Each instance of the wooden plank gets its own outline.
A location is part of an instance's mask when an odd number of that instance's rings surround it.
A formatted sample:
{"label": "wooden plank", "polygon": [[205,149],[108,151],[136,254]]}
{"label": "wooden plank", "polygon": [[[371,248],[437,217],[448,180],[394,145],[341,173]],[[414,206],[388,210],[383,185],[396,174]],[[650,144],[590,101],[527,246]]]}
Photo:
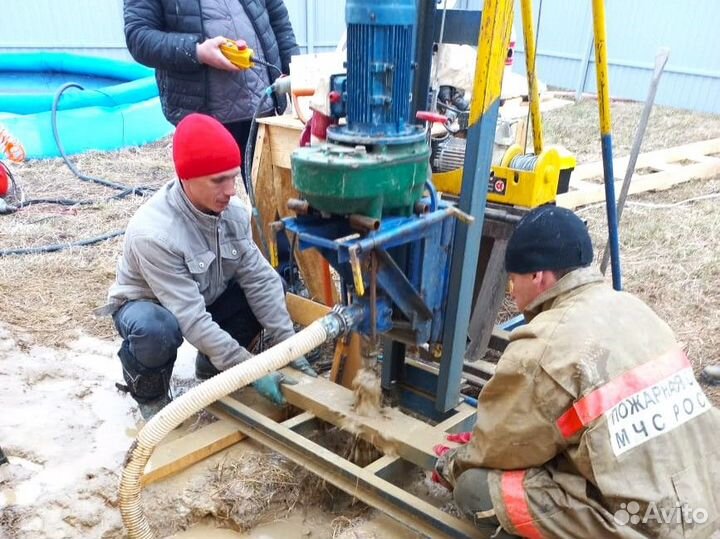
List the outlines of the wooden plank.
{"label": "wooden plank", "polygon": [[[262,224],[263,233],[266,240],[270,237],[270,223],[276,219],[272,165],[270,153],[269,141],[266,136],[266,126],[259,125],[255,155],[251,175],[255,197],[255,202]],[[259,237],[257,224],[254,224],[252,232],[255,243],[259,246],[265,257],[269,260],[269,255]]]}
{"label": "wooden plank", "polygon": [[303,412],[280,423],[285,427],[294,430],[298,429],[308,423],[316,420],[316,417],[312,414],[308,412]]}
{"label": "wooden plank", "polygon": [[302,123],[299,128],[277,125],[268,125],[268,129],[270,142],[272,161],[274,166],[289,170],[291,167],[291,153],[300,146],[300,139],[302,128]]}
{"label": "wooden plank", "polygon": [[291,115],[282,115],[280,116],[273,116],[258,118],[257,122],[264,125],[275,126],[298,131],[302,131],[303,125],[299,119]]}
{"label": "wooden plank", "polygon": [[286,301],[289,314],[294,322],[303,326],[308,326],[313,322],[321,318],[330,312],[331,308],[325,305],[297,295],[289,292],[286,296]]}
{"label": "wooden plank", "polygon": [[412,471],[414,467],[411,463],[400,458],[384,455],[363,468],[363,470],[385,480],[393,482],[395,485],[406,483],[413,477]]}
{"label": "wooden plank", "polygon": [[[683,166],[680,166],[671,170],[644,175],[634,175],[629,190],[629,194],[635,194],[643,192],[665,190],[682,183],[697,179],[707,179],[720,174],[720,159],[716,163],[715,160]],[[604,187],[599,184],[596,188],[573,191],[559,195],[557,199],[557,206],[573,209],[585,205],[605,201]],[[616,192],[619,192],[620,182],[616,182]]]}
{"label": "wooden plank", "polygon": [[234,422],[226,420],[220,420],[173,441],[157,447],[146,465],[141,481],[142,485],[147,485],[177,473],[188,467],[237,443],[246,437],[238,429]]}
{"label": "wooden plank", "polygon": [[330,380],[350,389],[358,370],[362,368],[361,337],[356,333],[352,333],[347,343],[340,339],[337,344],[330,375]]}
{"label": "wooden plank", "polygon": [[[669,163],[687,158],[695,159],[691,156],[704,155],[720,152],[720,138],[686,144],[670,148],[641,153],[638,157],[635,170],[650,167],[655,163]],[[584,180],[590,178],[603,176],[603,165],[601,161],[578,165],[572,173],[571,187],[575,186],[576,180]],[[613,158],[614,171],[625,171],[627,167],[629,156]]]}
{"label": "wooden plank", "polygon": [[[330,377],[331,381],[350,388],[357,371],[362,365],[362,360],[359,335],[352,333],[348,344],[344,344],[343,340],[338,340],[335,351]],[[293,321],[303,326],[307,326],[328,313],[332,309],[324,305],[288,292],[285,297],[289,313]]]}
{"label": "wooden plank", "polygon": [[[221,419],[174,440],[161,444],[155,449],[146,465],[141,481],[143,485],[150,484],[180,472],[190,466],[231,446],[244,439],[245,435],[238,430],[235,422]],[[267,416],[276,420],[283,420],[287,415],[287,410],[275,406],[252,389],[236,391],[234,395],[243,402],[261,411]]]}
{"label": "wooden plank", "polygon": [[468,335],[470,342],[465,355],[466,359],[474,359],[484,357],[495,325],[495,318],[501,307],[505,297],[506,287],[508,277],[505,268],[505,255],[508,242],[508,238],[493,238],[489,258],[482,277],[482,283],[474,304],[468,330]]}
{"label": "wooden plank", "polygon": [[[477,410],[476,408],[465,403],[461,403],[456,409],[458,412],[454,415],[438,424],[433,428],[448,433],[456,433],[471,430],[475,423]],[[453,445],[446,441],[445,445]]]}
{"label": "wooden plank", "polygon": [[[269,224],[279,218],[295,216],[287,208],[287,199],[300,197],[293,187],[290,166],[290,154],[298,147],[300,131],[297,124],[285,119],[281,121],[262,121],[259,126],[254,160],[251,175],[255,191],[256,206],[262,222],[265,239],[270,237]],[[318,252],[310,250],[301,253],[296,250],[295,256],[301,274],[312,297],[325,302],[325,275],[323,265],[327,264]],[[255,226],[253,231],[255,242],[264,250],[257,234]],[[333,302],[337,302],[337,291],[334,290]],[[267,259],[268,254],[264,253]]]}
{"label": "wooden plank", "polygon": [[372,417],[358,415],[353,409],[354,396],[351,390],[321,378],[314,378],[304,375],[295,370],[286,373],[299,381],[298,385],[283,385],[283,393],[288,402],[293,405],[312,413],[323,420],[344,429],[361,437],[379,449],[385,454],[392,456],[397,455],[426,470],[431,469],[436,459],[433,448],[437,444],[446,442],[443,431],[405,414],[396,408],[385,408],[382,413]]}

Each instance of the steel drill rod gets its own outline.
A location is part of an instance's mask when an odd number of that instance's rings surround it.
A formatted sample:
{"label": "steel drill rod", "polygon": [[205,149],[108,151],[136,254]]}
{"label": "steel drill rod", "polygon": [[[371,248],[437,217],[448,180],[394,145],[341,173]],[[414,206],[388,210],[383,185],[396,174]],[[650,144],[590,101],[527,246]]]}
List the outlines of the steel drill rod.
{"label": "steel drill rod", "polygon": [[[658,51],[656,57],[654,70],[643,111],[641,117],[635,136],[619,197],[617,207],[617,214],[618,224],[621,219],[623,210],[629,191],[630,185],[640,151],[651,112],[653,107],[656,94],[663,71],[669,57],[669,49],[663,48]],[[610,256],[609,242],[606,242],[600,267],[603,276],[606,272]]]}

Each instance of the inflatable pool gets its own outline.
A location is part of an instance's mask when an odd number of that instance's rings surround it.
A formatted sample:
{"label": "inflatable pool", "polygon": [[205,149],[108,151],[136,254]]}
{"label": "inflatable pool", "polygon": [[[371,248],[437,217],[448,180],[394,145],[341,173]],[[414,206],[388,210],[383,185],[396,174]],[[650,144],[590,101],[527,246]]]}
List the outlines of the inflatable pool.
{"label": "inflatable pool", "polygon": [[71,54],[44,53],[3,53],[0,57],[0,132],[4,131],[23,146],[27,158],[36,159],[60,156],[53,134],[51,110],[58,90],[68,83],[76,83],[84,88],[68,87],[58,101],[56,123],[59,137],[67,155],[93,150],[115,150],[123,147],[139,145],[158,140],[172,132],[174,127],[163,117],[153,70],[132,62]]}

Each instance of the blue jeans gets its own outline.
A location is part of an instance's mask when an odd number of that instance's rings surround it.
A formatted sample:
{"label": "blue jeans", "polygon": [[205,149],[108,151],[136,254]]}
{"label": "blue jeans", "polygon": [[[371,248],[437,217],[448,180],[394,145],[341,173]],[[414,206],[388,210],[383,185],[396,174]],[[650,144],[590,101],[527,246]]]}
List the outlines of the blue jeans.
{"label": "blue jeans", "polygon": [[[116,328],[123,341],[118,353],[123,367],[123,372],[129,391],[138,402],[148,402],[161,397],[169,391],[169,384],[178,349],[182,342],[183,337],[176,318],[173,314],[158,303],[148,300],[135,300],[124,304],[113,316]],[[240,286],[233,281],[225,291],[207,310],[214,321],[243,347],[248,347],[262,328],[252,312]]]}

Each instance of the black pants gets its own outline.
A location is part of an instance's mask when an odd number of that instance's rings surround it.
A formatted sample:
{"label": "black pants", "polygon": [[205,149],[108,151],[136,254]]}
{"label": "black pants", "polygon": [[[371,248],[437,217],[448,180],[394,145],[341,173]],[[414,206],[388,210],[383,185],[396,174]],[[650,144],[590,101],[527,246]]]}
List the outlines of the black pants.
{"label": "black pants", "polygon": [[[162,397],[169,389],[169,383],[178,349],[182,342],[182,334],[175,316],[158,303],[147,300],[137,300],[126,303],[113,316],[116,328],[123,340],[119,354],[123,367],[124,376],[131,394],[140,402],[146,402]],[[213,320],[243,347],[249,347],[262,328],[254,315],[240,286],[233,281],[219,298],[207,308]]]}

